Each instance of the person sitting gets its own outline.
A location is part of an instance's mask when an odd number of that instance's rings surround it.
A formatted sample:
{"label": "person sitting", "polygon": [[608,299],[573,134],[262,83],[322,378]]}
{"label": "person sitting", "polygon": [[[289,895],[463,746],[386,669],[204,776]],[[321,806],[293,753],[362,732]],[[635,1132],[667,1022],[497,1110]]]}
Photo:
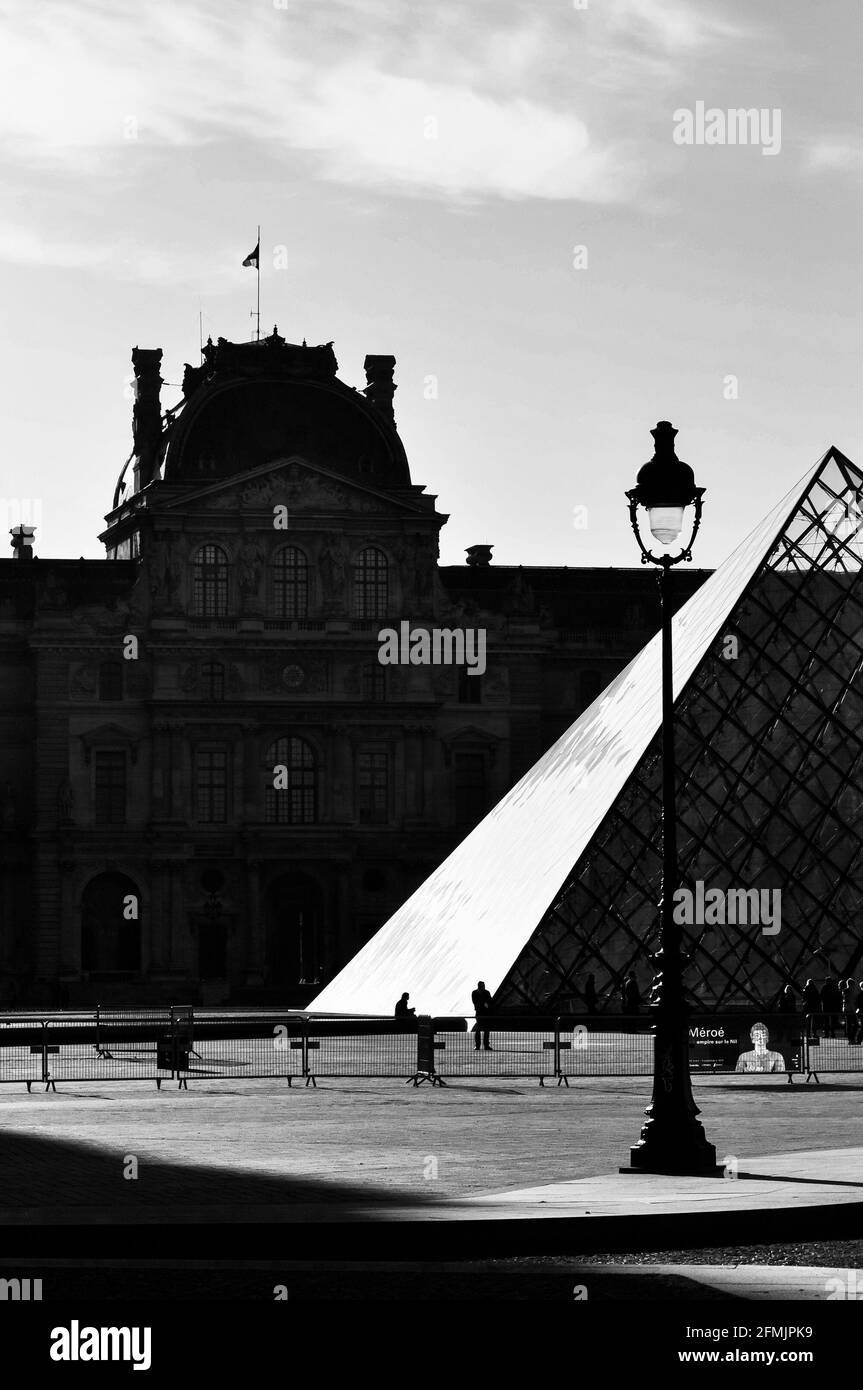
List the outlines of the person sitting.
{"label": "person sitting", "polygon": [[415,1016],[416,1009],[408,1006],[409,992],[404,992],[395,1006],[394,1015],[397,1018],[406,1018]]}

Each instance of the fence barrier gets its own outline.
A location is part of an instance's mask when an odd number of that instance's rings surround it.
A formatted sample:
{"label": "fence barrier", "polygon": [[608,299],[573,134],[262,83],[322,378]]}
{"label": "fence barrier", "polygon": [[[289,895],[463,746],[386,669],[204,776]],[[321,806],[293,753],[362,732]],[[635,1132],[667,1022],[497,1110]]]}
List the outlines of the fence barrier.
{"label": "fence barrier", "polygon": [[[259,1078],[300,1079],[314,1087],[317,1078],[395,1077],[441,1085],[455,1077],[530,1077],[567,1086],[572,1078],[599,1076],[650,1076],[653,1069],[653,1015],[649,1012],[633,1017],[619,1015],[536,1017],[514,1015],[400,1018],[328,1016],[282,1010],[201,1009],[190,1005],[174,1005],[161,1009],[122,1010],[97,1008],[93,1014],[0,1015],[0,1082],[23,1082],[29,1091],[35,1081],[55,1090],[56,1082],[173,1081],[186,1090],[189,1080]],[[818,1078],[818,1073],[863,1072],[863,1028],[839,1015],[748,1014],[690,1016],[688,1023],[692,1074],[777,1073]]]}

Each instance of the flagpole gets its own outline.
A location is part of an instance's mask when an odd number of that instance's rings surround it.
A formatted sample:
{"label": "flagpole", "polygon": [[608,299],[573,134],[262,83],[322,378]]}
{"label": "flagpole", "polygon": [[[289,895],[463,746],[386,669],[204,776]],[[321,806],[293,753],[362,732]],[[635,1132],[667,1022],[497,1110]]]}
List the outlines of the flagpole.
{"label": "flagpole", "polygon": [[260,225],[259,223],[257,242],[258,247],[257,266],[257,309],[256,313],[257,323],[257,341],[260,342]]}

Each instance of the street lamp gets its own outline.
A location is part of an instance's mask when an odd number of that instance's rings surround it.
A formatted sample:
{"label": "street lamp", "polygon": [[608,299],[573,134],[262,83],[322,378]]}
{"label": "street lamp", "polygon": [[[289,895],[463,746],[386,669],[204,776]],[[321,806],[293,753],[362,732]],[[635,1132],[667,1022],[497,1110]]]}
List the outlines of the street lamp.
{"label": "street lamp", "polygon": [[[636,487],[627,492],[631,524],[641,551],[641,562],[658,565],[662,623],[662,832],[663,856],[660,910],[660,949],[657,955],[651,1006],[654,1013],[654,1074],[652,1098],[638,1144],[631,1148],[631,1170],[695,1174],[716,1171],[716,1149],[707,1142],[692,1092],[689,1069],[688,1020],[682,981],[682,929],[673,919],[674,897],[678,881],[676,827],[672,637],[669,575],[672,566],[691,559],[691,549],[699,529],[704,489],[696,486],[693,470],[676,456],[674,441],[677,431],[668,421],[660,421],[651,433],[655,443],[654,457],[639,470]],[[638,507],[646,509],[649,531],[662,550],[658,555],[646,547],[641,535]],[[693,508],[692,530],[687,543],[676,553],[671,552],[683,529],[686,509]]]}

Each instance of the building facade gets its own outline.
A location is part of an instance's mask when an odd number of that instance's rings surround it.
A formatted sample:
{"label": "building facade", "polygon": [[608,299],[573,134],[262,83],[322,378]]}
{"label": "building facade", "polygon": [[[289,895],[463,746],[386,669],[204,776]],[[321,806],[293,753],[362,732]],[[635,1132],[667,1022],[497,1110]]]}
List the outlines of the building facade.
{"label": "building facade", "polygon": [[[208,343],[200,367],[186,367],[179,406],[161,407],[161,351],[134,349],[133,447],[106,518],[104,560],[48,560],[35,555],[25,531],[13,536],[14,557],[0,562],[0,813],[3,863],[0,902],[0,1003],[66,1005],[181,1002],[302,1004],[335,974],[627,663],[659,625],[655,580],[645,571],[495,567],[487,545],[472,547],[465,566],[438,565],[438,537],[447,518],[412,475],[393,417],[394,358],[367,357],[364,392],[340,382],[332,346],[291,345],[275,334],[257,344]],[[415,632],[484,633],[484,672],[448,660],[382,665],[380,633]],[[706,577],[693,569],[677,581],[682,603]]]}

